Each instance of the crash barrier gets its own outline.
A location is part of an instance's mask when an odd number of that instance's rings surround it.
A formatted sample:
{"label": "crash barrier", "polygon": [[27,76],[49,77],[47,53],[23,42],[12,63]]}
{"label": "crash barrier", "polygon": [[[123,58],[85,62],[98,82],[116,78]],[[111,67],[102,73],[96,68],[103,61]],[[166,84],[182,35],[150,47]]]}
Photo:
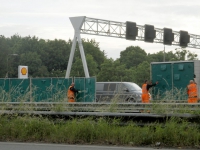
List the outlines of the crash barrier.
{"label": "crash barrier", "polygon": [[119,119],[123,122],[119,124],[122,125],[128,125],[123,123],[133,121],[138,125],[142,126],[146,124],[150,124],[152,122],[161,122],[159,123],[165,122],[171,118],[175,118],[173,117],[179,118],[186,119],[191,123],[195,122],[199,122],[199,120],[200,116],[197,114],[181,113],[175,114],[164,114],[144,113],[127,113],[107,112],[65,112],[45,111],[5,111],[7,110],[1,111],[0,109],[0,115],[18,115],[25,116],[23,115],[40,116],[49,117],[50,116],[53,118],[71,119],[74,118],[88,118],[86,117],[95,118],[101,118],[103,117],[115,119]]}
{"label": "crash barrier", "polygon": [[1,102],[0,105],[0,110],[3,111],[8,111],[12,112],[25,111],[30,112],[34,111],[53,112],[107,112],[128,113],[140,113],[140,112],[144,113],[165,114],[176,114],[181,113],[200,114],[200,103],[193,104],[183,103],[150,103],[146,104],[142,103],[109,103],[81,102],[70,103],[66,102],[22,102]]}
{"label": "crash barrier", "polygon": [[0,79],[0,102],[59,102],[66,98],[66,94],[69,86],[73,82],[75,83],[75,87],[81,91],[76,95],[77,97],[76,98],[77,102],[93,102],[95,99],[95,93],[96,89],[95,82],[96,84],[96,79],[95,77],[87,78],[79,77],[75,77],[73,78],[36,78],[20,79],[16,79],[10,78]]}

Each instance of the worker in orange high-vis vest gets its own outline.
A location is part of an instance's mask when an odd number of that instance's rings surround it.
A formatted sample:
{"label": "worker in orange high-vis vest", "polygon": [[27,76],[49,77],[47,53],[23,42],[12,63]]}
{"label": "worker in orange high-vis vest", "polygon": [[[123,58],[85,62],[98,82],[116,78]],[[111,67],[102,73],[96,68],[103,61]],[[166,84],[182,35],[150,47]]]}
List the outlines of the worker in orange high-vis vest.
{"label": "worker in orange high-vis vest", "polygon": [[188,86],[187,87],[188,101],[188,103],[197,103],[198,101],[198,91],[197,84],[193,81],[195,80],[190,80],[190,82]]}
{"label": "worker in orange high-vis vest", "polygon": [[159,83],[157,82],[154,84],[148,82],[148,80],[145,80],[144,84],[142,86],[142,98],[141,96],[142,100],[142,103],[150,103],[150,99],[149,101],[150,98],[149,93],[149,89],[152,87],[157,85]]}
{"label": "worker in orange high-vis vest", "polygon": [[75,84],[73,83],[69,86],[67,94],[68,100],[68,102],[74,102],[76,101],[75,97],[76,99],[76,93],[78,93],[78,91],[79,90],[75,89]]}

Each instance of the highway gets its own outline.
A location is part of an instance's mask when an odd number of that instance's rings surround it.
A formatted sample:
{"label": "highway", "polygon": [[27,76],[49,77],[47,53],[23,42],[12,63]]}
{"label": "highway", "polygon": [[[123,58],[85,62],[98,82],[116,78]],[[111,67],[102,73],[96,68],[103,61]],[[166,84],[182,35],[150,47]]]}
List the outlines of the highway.
{"label": "highway", "polygon": [[[154,148],[142,147],[131,147],[113,146],[107,146],[89,145],[72,145],[58,144],[54,144],[36,143],[29,143],[5,142],[0,142],[0,150],[153,150],[157,149],[168,150],[187,150],[185,149],[180,148],[174,149],[162,148],[152,147]],[[191,148],[189,149],[191,150]]]}

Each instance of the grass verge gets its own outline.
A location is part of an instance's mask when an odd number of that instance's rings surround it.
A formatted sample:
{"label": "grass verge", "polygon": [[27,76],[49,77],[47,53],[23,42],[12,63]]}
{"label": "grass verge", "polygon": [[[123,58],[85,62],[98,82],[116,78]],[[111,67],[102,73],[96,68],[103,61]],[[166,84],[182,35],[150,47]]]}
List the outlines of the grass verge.
{"label": "grass verge", "polygon": [[199,146],[200,142],[200,129],[198,124],[188,122],[179,118],[172,118],[166,121],[164,125],[156,122],[142,126],[138,126],[135,122],[129,122],[125,125],[121,125],[121,120],[117,119],[110,119],[100,118],[96,119],[92,118],[76,119],[67,120],[57,119],[52,119],[40,117],[36,117],[27,115],[22,117],[17,115],[7,115],[0,117],[0,140],[3,141],[33,142],[63,143],[70,144],[107,144],[118,145],[141,146],[156,146],[156,143],[160,143],[159,147],[160,146],[181,147],[186,146],[195,147]]}

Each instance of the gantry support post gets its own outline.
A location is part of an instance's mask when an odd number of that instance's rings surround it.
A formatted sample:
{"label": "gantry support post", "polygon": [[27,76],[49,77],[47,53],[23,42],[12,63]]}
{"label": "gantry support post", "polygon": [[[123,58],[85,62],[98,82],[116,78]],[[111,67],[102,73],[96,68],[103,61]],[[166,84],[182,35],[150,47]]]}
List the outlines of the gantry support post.
{"label": "gantry support post", "polygon": [[82,26],[85,19],[85,16],[80,16],[82,17],[70,17],[70,20],[73,26],[75,31],[74,36],[73,42],[72,45],[69,59],[68,64],[68,65],[65,78],[69,78],[71,69],[72,63],[74,56],[76,46],[77,40],[78,42],[80,52],[83,65],[85,76],[87,78],[89,78],[89,74],[87,65],[84,51],[82,42],[80,34],[80,30]]}

